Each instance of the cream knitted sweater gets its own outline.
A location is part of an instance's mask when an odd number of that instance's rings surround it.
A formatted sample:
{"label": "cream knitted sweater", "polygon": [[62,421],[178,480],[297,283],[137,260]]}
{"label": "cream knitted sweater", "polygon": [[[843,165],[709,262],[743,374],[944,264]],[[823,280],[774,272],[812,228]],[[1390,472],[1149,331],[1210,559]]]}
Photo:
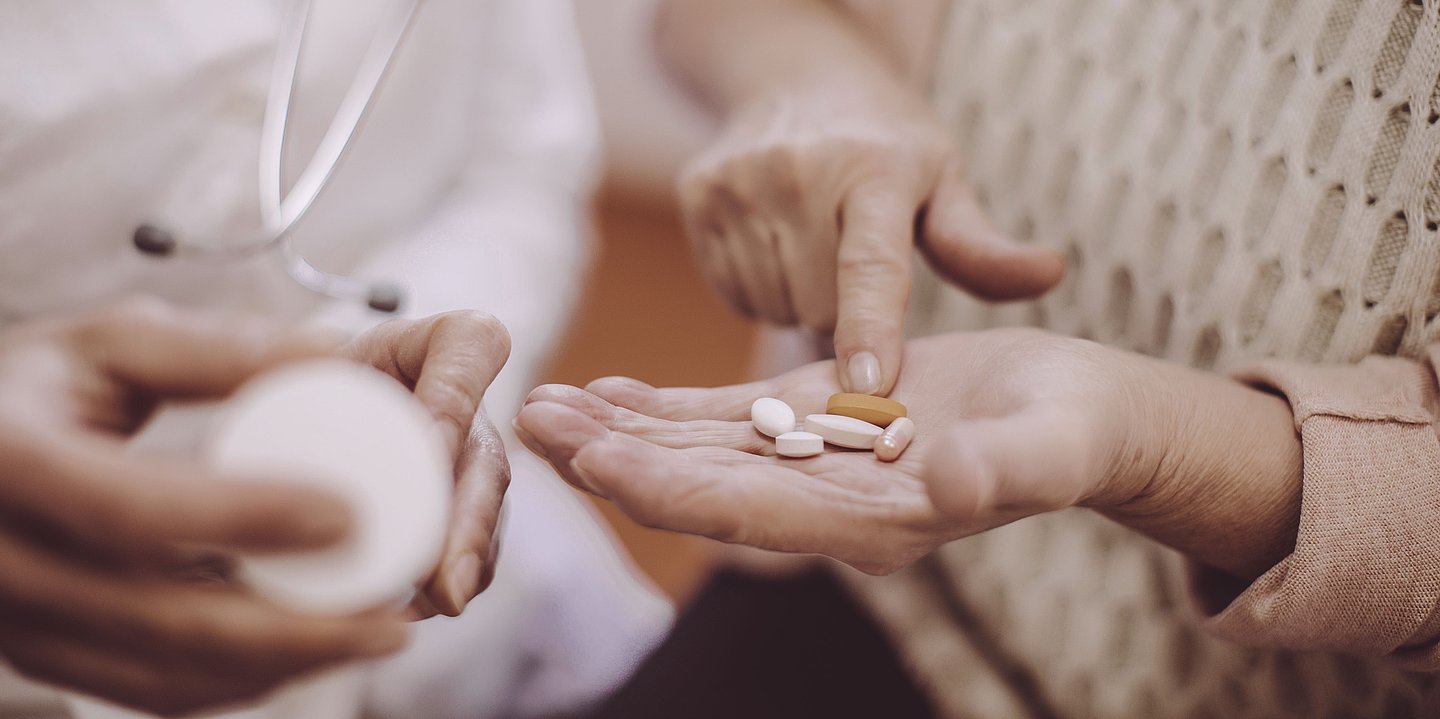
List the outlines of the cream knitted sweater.
{"label": "cream knitted sweater", "polygon": [[[1016,236],[1059,248],[1069,255],[1070,273],[1060,289],[1038,302],[989,308],[929,279],[917,292],[913,325],[920,333],[1013,324],[1035,325],[1200,367],[1228,371],[1249,363],[1243,379],[1272,387],[1290,398],[1305,448],[1305,503],[1297,552],[1216,617],[1205,620],[1188,604],[1186,580],[1179,557],[1087,512],[1075,511],[1033,518],[952,545],[892,578],[853,577],[853,584],[889,628],[946,716],[1251,717],[1440,716],[1440,677],[1400,667],[1434,667],[1435,608],[1440,589],[1440,453],[1434,435],[1435,377],[1425,352],[1440,332],[1440,0],[955,0],[942,33],[935,101],[967,153],[972,178],[997,223]],[[1383,659],[1280,650],[1267,646],[1342,649]],[[1360,360],[1371,353],[1416,358],[1415,362]]]}

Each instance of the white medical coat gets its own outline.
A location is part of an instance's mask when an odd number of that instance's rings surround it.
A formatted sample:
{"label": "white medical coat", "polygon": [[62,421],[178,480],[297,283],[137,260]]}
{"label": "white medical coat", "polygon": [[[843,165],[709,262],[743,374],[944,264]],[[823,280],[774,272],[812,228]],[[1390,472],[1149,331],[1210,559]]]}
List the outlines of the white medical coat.
{"label": "white medical coat", "polygon": [[[190,242],[222,243],[250,236],[259,225],[257,162],[260,126],[283,3],[278,0],[0,0],[0,325],[145,292],[188,306],[243,308],[294,320],[318,319],[359,332],[380,319],[360,306],[321,299],[293,285],[270,256],[229,263],[143,257],[129,243],[140,223],[162,224]],[[292,237],[301,253],[325,270],[400,281],[411,289],[406,314],[420,316],[456,308],[481,308],[498,316],[512,333],[514,352],[486,402],[501,426],[512,416],[576,297],[586,257],[586,214],[599,144],[590,91],[569,0],[429,0],[424,5],[351,152],[331,185]],[[534,461],[512,449],[516,467],[502,567],[495,586],[456,624],[422,627],[417,644],[387,672],[403,678],[388,692],[379,680],[379,710],[426,717],[508,715],[570,707],[615,683],[665,628],[669,608],[633,578],[584,509]],[[320,0],[312,17],[293,109],[287,170],[293,182],[322,135],[389,0]],[[49,710],[55,699],[9,681],[0,686],[0,714]]]}

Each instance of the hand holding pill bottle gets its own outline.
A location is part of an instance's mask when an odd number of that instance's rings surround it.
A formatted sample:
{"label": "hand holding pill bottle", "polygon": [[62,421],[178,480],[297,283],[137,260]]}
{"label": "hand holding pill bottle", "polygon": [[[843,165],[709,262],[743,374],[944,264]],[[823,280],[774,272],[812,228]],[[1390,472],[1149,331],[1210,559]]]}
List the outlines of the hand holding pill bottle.
{"label": "hand holding pill bottle", "polygon": [[[1029,516],[1076,506],[1093,509],[1220,567],[1242,555],[1227,540],[1190,532],[1184,515],[1212,505],[1182,498],[1217,491],[1213,480],[1244,456],[1260,471],[1281,471],[1289,457],[1272,449],[1293,442],[1285,402],[1225,378],[1077,339],[1019,328],[936,336],[909,342],[898,382],[889,400],[841,393],[830,362],[815,363],[768,380],[728,387],[658,389],[625,377],[597,380],[584,389],[550,385],[533,390],[517,421],[521,438],[575,486],[606,498],[644,524],[785,552],[824,554],[871,573],[892,572],[949,541]],[[1287,436],[1265,437],[1235,417],[1263,417]],[[1238,575],[1254,567],[1233,566]]]}
{"label": "hand holding pill bottle", "polygon": [[356,522],[343,498],[303,483],[286,473],[230,474],[183,455],[142,450],[127,444],[164,401],[219,399],[255,376],[292,362],[333,355],[338,339],[328,334],[286,327],[254,317],[178,310],[154,301],[135,300],[105,310],[16,325],[0,332],[0,502],[6,509],[0,530],[0,652],[16,671],[56,686],[148,712],[178,715],[255,698],[300,675],[393,652],[404,644],[407,632],[398,609],[316,615],[296,611],[223,579],[226,564],[216,556],[261,556],[331,550],[351,540]]}
{"label": "hand holding pill bottle", "polygon": [[[252,701],[300,677],[398,651],[407,640],[406,617],[458,612],[488,582],[508,464],[481,402],[509,351],[508,335],[495,319],[471,311],[389,322],[353,339],[240,314],[188,311],[141,298],[100,311],[17,325],[0,331],[0,501],[8,510],[0,525],[0,623],[0,654],[20,673],[101,702],[71,696],[82,717],[117,705],[169,716]],[[229,395],[236,401],[212,438],[210,461],[170,446],[163,451],[130,443],[161,406],[171,401],[218,401]],[[397,605],[414,593],[410,608]]]}
{"label": "hand holding pill bottle", "polygon": [[504,325],[486,312],[463,310],[442,313],[423,318],[390,320],[357,337],[342,350],[345,358],[366,364],[400,381],[427,411],[443,443],[451,470],[453,505],[449,516],[448,531],[437,562],[410,605],[417,619],[435,615],[457,616],[490,583],[496,566],[501,503],[510,479],[510,469],[502,441],[483,404],[486,393],[510,356],[510,337]]}

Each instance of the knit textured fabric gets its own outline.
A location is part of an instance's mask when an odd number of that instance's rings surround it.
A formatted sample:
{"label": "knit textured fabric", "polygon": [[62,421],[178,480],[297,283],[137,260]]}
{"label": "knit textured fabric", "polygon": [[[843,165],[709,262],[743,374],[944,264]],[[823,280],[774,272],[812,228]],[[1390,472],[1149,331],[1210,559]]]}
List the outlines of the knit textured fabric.
{"label": "knit textured fabric", "polygon": [[[1305,453],[1305,509],[1296,554],[1256,583],[1236,605],[1204,621],[1190,604],[1183,559],[1089,512],[1076,510],[1036,517],[954,543],[892,578],[849,577],[887,627],[945,716],[1128,717],[1311,717],[1440,716],[1440,676],[1406,669],[1405,642],[1435,635],[1433,576],[1415,576],[1415,560],[1394,551],[1374,565],[1386,592],[1411,576],[1412,604],[1391,602],[1360,580],[1316,594],[1329,576],[1360,575],[1393,523],[1400,537],[1426,529],[1440,513],[1432,396],[1416,396],[1389,414],[1373,415],[1370,393],[1345,406],[1347,392],[1382,380],[1366,355],[1409,357],[1395,382],[1432,386],[1433,365],[1422,362],[1440,327],[1440,0],[955,0],[942,29],[934,101],[966,153],[970,177],[995,222],[1015,237],[1063,250],[1070,274],[1056,291],[1036,302],[988,307],[929,277],[919,282],[910,326],[917,333],[1029,324],[1218,372],[1249,366],[1243,378],[1284,391],[1295,407]],[[1375,487],[1345,486],[1341,479],[1378,477]],[[1349,533],[1357,550],[1337,556]]]}

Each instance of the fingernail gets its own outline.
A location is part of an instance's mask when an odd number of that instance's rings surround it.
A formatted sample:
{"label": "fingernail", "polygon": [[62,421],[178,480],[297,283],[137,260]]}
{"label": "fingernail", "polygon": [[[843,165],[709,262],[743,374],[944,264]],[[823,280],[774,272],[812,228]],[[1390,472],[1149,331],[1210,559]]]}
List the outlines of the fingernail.
{"label": "fingernail", "polygon": [[480,560],[477,554],[467,553],[452,563],[448,573],[447,578],[450,589],[450,599],[456,614],[460,613],[475,595],[478,588],[480,573]]}
{"label": "fingernail", "polygon": [[517,437],[525,447],[542,459],[549,461],[549,458],[544,451],[543,448],[533,435],[519,425],[518,419],[511,419],[511,426]]}
{"label": "fingernail", "polygon": [[864,351],[852,355],[848,362],[847,373],[849,381],[849,391],[862,394],[877,394],[881,388],[881,376],[878,358],[872,352]]}

